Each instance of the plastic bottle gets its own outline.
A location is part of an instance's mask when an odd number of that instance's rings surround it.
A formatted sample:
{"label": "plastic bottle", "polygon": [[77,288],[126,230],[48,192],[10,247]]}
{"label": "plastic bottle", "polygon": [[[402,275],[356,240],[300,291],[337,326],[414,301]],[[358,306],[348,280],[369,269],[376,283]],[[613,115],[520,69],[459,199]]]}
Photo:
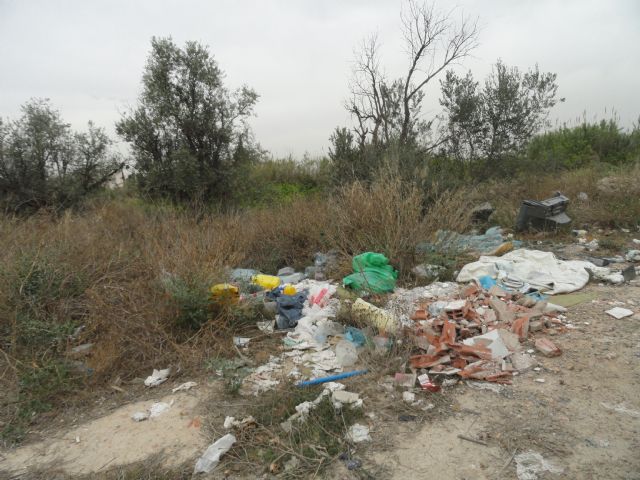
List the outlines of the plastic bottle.
{"label": "plastic bottle", "polygon": [[239,290],[237,286],[231,284],[225,283],[213,285],[210,289],[211,295],[212,300],[219,302],[237,302],[239,298]]}
{"label": "plastic bottle", "polygon": [[261,274],[257,274],[252,277],[252,283],[256,284],[267,290],[271,290],[279,286],[281,282],[280,278],[276,276]]}
{"label": "plastic bottle", "polygon": [[283,294],[286,295],[294,295],[296,294],[296,290],[294,286],[290,284],[286,284],[283,288]]}

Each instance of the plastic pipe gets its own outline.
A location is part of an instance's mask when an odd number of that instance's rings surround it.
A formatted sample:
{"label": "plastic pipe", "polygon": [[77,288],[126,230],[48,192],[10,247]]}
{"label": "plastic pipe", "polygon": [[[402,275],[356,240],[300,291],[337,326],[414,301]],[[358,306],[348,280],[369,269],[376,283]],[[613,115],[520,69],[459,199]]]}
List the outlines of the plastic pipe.
{"label": "plastic pipe", "polygon": [[368,370],[358,370],[325,377],[318,378],[306,381],[299,382],[297,385],[299,387],[303,387],[315,385],[327,382],[339,380],[368,373]]}

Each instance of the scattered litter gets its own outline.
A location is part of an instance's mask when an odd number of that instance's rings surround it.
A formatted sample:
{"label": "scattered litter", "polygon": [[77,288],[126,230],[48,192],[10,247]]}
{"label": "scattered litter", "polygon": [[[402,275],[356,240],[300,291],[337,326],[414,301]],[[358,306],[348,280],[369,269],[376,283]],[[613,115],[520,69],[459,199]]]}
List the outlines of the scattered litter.
{"label": "scattered litter", "polygon": [[354,404],[360,399],[359,394],[353,392],[349,392],[345,390],[337,390],[332,392],[332,401],[339,402],[345,404]]}
{"label": "scattered litter", "polygon": [[632,262],[640,262],[640,250],[629,250],[625,256],[626,260]]}
{"label": "scattered litter", "polygon": [[234,336],[233,339],[234,345],[240,347],[247,347],[251,339],[252,338],[246,337],[238,337]]}
{"label": "scattered litter", "polygon": [[427,373],[420,375],[417,377],[420,385],[423,390],[434,392],[434,393],[440,391],[441,387],[433,383],[429,377]]}
{"label": "scattered litter", "polygon": [[359,298],[353,304],[351,312],[353,317],[358,320],[368,323],[382,331],[389,333],[393,333],[397,331],[399,327],[398,319],[391,313],[375,306]]}
{"label": "scattered litter", "polygon": [[404,391],[402,395],[403,401],[407,403],[414,403],[416,399],[415,397],[415,393],[407,391]]}
{"label": "scattered litter", "polygon": [[354,273],[345,277],[343,281],[344,286],[355,290],[373,293],[383,293],[393,291],[399,273],[389,264],[389,260],[383,254],[371,252],[366,252],[354,257],[352,263]]}
{"label": "scattered litter", "polygon": [[155,418],[161,415],[167,411],[171,406],[170,404],[163,402],[155,402],[157,403],[153,403],[149,409],[149,418]]}
{"label": "scattered litter", "polygon": [[633,315],[634,312],[628,309],[619,307],[615,307],[611,309],[606,311],[607,314],[617,319],[620,319]]}
{"label": "scattered litter", "polygon": [[369,427],[356,423],[350,427],[347,436],[348,440],[354,443],[359,443],[367,441],[371,441],[372,439],[369,433]]}
{"label": "scattered litter", "polygon": [[446,267],[439,265],[425,264],[416,265],[412,270],[412,273],[419,278],[435,278],[439,276],[443,272],[446,270]]}
{"label": "scattered litter", "polygon": [[567,225],[571,223],[571,218],[565,213],[570,199],[557,192],[555,196],[542,201],[530,200],[523,200],[521,206],[515,225],[517,231],[524,231],[531,228],[538,229],[556,229]]}
{"label": "scattered litter", "polygon": [[515,241],[509,241],[503,235],[501,227],[493,227],[486,230],[485,234],[479,235],[470,235],[444,230],[436,231],[434,242],[423,242],[417,245],[416,249],[419,253],[432,252],[463,252],[468,251],[483,254],[496,254],[503,253],[521,245],[521,242]]}
{"label": "scattered litter", "polygon": [[239,288],[233,284],[225,283],[213,285],[210,289],[211,297],[214,300],[218,302],[236,302],[239,298]]}
{"label": "scattered litter", "polygon": [[261,274],[257,274],[251,277],[251,282],[256,285],[260,286],[266,290],[273,290],[281,284],[281,279],[277,276]]}
{"label": "scattered litter", "polygon": [[518,480],[536,480],[546,472],[557,474],[563,473],[563,469],[556,466],[543,458],[541,454],[533,451],[528,451],[515,455],[516,469]]}
{"label": "scattered litter", "polygon": [[356,371],[352,371],[326,377],[313,379],[306,381],[300,382],[296,385],[302,387],[310,386],[327,382],[331,382],[355,376],[364,374],[368,372],[368,370],[358,370]]}
{"label": "scattered litter", "polygon": [[511,252],[501,257],[481,256],[479,260],[466,265],[462,268],[457,277],[457,282],[468,282],[479,279],[484,276],[501,279],[506,277],[517,278],[529,287],[551,295],[563,293],[569,293],[583,288],[589,280],[589,269],[603,275],[610,275],[610,269],[598,267],[588,262],[582,261],[566,261],[558,260],[553,253],[535,250],[519,249]]}
{"label": "scattered litter", "polygon": [[394,384],[399,387],[411,388],[415,385],[416,379],[416,373],[410,374],[400,373],[396,373],[394,377]]}
{"label": "scattered litter", "polygon": [[260,321],[256,322],[257,328],[261,331],[265,333],[273,333],[274,329],[274,323],[271,319],[266,321]]}
{"label": "scattered litter", "polygon": [[534,381],[538,383],[545,383],[545,379],[541,378],[536,378]]}
{"label": "scattered litter", "polygon": [[234,434],[227,434],[209,446],[203,454],[197,461],[195,466],[194,473],[209,473],[216,467],[220,460],[220,457],[226,453],[233,445],[236,441]]}
{"label": "scattered litter", "polygon": [[248,425],[253,424],[256,422],[253,416],[247,417],[239,421],[235,419],[235,418],[231,416],[226,416],[223,425],[224,429],[228,430],[232,428],[241,428]]}
{"label": "scattered litter", "polygon": [[144,384],[148,387],[154,387],[161,384],[167,380],[170,373],[170,368],[166,368],[168,369],[158,370],[154,369],[151,375],[145,379]]}
{"label": "scattered litter", "polygon": [[335,346],[335,354],[337,362],[343,367],[351,367],[357,362],[358,358],[358,353],[356,348],[353,343],[347,340],[342,340]]}
{"label": "scattered litter", "polygon": [[149,417],[149,412],[135,412],[131,417],[133,421],[139,422],[147,420]]}
{"label": "scattered litter", "polygon": [[172,393],[175,393],[179,391],[187,391],[194,387],[198,385],[196,382],[190,381],[182,384],[172,389]]}
{"label": "scattered litter", "polygon": [[636,418],[640,418],[640,411],[634,410],[628,408],[623,404],[613,405],[608,403],[602,402],[601,404],[605,409]]}

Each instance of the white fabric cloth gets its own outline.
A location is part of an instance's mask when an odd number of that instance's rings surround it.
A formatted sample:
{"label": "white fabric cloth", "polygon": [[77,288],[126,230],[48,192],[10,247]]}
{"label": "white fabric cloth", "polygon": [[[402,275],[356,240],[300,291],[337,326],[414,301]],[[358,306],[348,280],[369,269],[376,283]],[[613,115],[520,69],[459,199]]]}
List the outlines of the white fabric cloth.
{"label": "white fabric cloth", "polygon": [[507,275],[511,278],[518,279],[548,294],[552,295],[572,292],[583,288],[589,280],[589,270],[600,276],[610,273],[609,269],[598,267],[589,262],[583,261],[566,261],[558,260],[553,253],[526,249],[517,249],[501,257],[489,256],[481,256],[478,261],[465,265],[457,276],[457,282],[470,282],[486,275],[496,278],[501,278]]}

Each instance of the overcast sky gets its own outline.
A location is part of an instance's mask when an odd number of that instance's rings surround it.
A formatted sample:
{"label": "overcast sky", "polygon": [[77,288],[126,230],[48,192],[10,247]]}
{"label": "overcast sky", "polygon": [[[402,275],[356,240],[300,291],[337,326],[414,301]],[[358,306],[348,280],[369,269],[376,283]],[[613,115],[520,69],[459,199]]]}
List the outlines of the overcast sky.
{"label": "overcast sky", "polygon": [[[399,15],[401,0],[240,0],[176,1],[0,0],[0,117],[17,117],[20,105],[31,97],[48,97],[75,129],[83,129],[90,118],[112,134],[122,111],[135,103],[151,36],[171,36],[180,44],[189,39],[207,44],[227,76],[228,87],[250,84],[260,95],[252,125],[257,141],[276,156],[326,154],[331,131],[338,125],[350,125],[350,119],[343,108],[355,45],[364,37],[376,31],[382,44],[383,65],[390,76],[402,74],[407,60],[401,44]],[[463,65],[481,79],[499,56],[507,64],[525,69],[538,62],[541,70],[558,73],[559,95],[567,100],[553,109],[552,120],[573,122],[585,112],[588,118],[609,118],[613,108],[626,127],[640,116],[640,1],[538,0],[460,0],[456,5],[468,15],[480,17],[480,46]],[[436,85],[427,92],[426,114],[438,114],[438,89]],[[436,1],[438,8],[452,8],[453,1]]]}

